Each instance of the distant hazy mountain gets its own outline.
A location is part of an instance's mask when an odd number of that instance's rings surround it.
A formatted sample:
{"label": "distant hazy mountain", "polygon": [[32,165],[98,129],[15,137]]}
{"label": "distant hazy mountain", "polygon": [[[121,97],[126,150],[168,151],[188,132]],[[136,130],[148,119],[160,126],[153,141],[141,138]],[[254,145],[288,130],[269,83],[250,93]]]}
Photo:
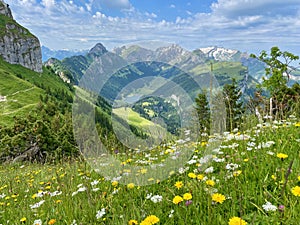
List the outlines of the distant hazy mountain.
{"label": "distant hazy mountain", "polygon": [[89,51],[87,50],[52,50],[45,46],[42,46],[42,61],[44,62],[51,58],[55,58],[61,60],[67,57],[69,57],[79,55],[84,55]]}

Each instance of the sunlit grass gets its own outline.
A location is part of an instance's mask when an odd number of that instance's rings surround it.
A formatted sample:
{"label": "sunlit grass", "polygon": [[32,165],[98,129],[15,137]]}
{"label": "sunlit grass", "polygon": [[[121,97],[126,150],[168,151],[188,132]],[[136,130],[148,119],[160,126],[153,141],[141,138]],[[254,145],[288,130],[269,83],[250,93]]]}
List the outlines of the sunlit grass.
{"label": "sunlit grass", "polygon": [[[20,220],[25,218],[25,224],[32,224],[36,220],[40,220],[45,224],[52,222],[56,224],[103,224],[119,225],[140,223],[146,224],[148,220],[158,221],[156,224],[207,224],[220,225],[235,221],[244,221],[248,224],[282,224],[297,225],[300,220],[300,187],[300,166],[299,162],[300,156],[300,124],[294,119],[288,122],[275,122],[262,124],[244,133],[238,132],[225,134],[222,145],[208,155],[204,155],[206,142],[201,144],[195,150],[194,154],[184,167],[175,172],[172,176],[148,186],[139,186],[135,184],[125,185],[120,184],[117,177],[109,180],[91,170],[89,165],[84,161],[57,162],[56,164],[23,164],[1,165],[0,170],[0,220],[2,224],[20,224]],[[172,156],[172,150],[176,149],[176,144],[151,150],[151,154],[133,151],[126,153],[114,153],[116,158],[120,158],[120,163],[126,161],[133,165],[139,160],[148,161],[149,165],[156,163],[163,163],[166,156]],[[155,162],[148,159],[154,157],[158,158]],[[140,177],[149,171],[141,171]]]}

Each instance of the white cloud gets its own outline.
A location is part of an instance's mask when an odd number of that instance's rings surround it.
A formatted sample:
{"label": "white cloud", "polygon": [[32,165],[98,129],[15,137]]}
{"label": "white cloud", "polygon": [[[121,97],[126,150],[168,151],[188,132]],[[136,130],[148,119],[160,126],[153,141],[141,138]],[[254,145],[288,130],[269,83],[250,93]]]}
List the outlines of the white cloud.
{"label": "white cloud", "polygon": [[55,0],[42,0],[41,4],[45,7],[47,8],[51,8],[51,7],[55,6]]}
{"label": "white cloud", "polygon": [[99,19],[106,19],[107,18],[106,15],[100,12],[96,12],[96,14],[92,16],[94,17],[92,18]]}
{"label": "white cloud", "polygon": [[171,3],[170,8],[176,8],[176,7],[173,3],[172,5]]}
{"label": "white cloud", "polygon": [[158,16],[154,13],[150,13],[146,12],[145,15],[146,17],[153,18],[157,18]]}
{"label": "white cloud", "polygon": [[92,8],[91,4],[87,4],[87,2],[85,5],[88,11],[90,12]]}
{"label": "white cloud", "polygon": [[26,6],[30,6],[36,4],[36,1],[34,0],[19,0],[20,4]]}
{"label": "white cloud", "polygon": [[55,2],[55,7],[47,8],[49,12],[45,14],[44,6],[33,0],[5,0],[11,7],[16,20],[26,27],[39,37],[43,44],[53,49],[61,49],[66,48],[70,49],[89,48],[98,42],[102,42],[106,47],[111,48],[131,42],[157,40],[178,43],[190,49],[212,45],[221,45],[225,47],[239,49],[243,51],[258,52],[276,45],[296,54],[300,54],[300,13],[296,14],[295,9],[299,10],[300,4],[299,0],[266,0],[262,1],[246,0],[219,0],[211,6],[211,13],[184,14],[172,21],[161,19],[161,15],[149,12],[141,11],[133,8],[128,0],[111,1],[110,7],[116,7],[126,11],[125,17],[115,17],[103,13],[101,4],[104,4],[105,0],[84,1],[79,4],[79,0],[65,1],[59,0],[47,2],[43,0],[44,4],[53,5]]}
{"label": "white cloud", "polygon": [[193,13],[191,11],[186,10],[186,12],[190,17]]}

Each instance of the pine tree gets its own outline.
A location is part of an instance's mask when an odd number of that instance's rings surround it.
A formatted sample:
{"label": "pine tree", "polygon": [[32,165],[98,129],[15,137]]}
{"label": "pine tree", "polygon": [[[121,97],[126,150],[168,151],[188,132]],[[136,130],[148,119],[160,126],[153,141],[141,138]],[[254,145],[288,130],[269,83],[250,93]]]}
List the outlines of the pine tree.
{"label": "pine tree", "polygon": [[207,97],[205,92],[201,92],[203,93],[199,93],[195,100],[196,105],[195,108],[197,112],[199,124],[199,129],[200,133],[207,132],[209,132],[208,131],[210,127],[210,111],[209,104],[207,100]]}
{"label": "pine tree", "polygon": [[235,79],[232,79],[232,83],[230,84],[225,84],[223,88],[223,92],[224,100],[226,108],[226,115],[227,113],[226,120],[226,128],[231,131],[235,128],[237,128],[239,123],[241,119],[241,117],[244,111],[243,107],[243,103],[239,100],[242,94],[239,88]]}

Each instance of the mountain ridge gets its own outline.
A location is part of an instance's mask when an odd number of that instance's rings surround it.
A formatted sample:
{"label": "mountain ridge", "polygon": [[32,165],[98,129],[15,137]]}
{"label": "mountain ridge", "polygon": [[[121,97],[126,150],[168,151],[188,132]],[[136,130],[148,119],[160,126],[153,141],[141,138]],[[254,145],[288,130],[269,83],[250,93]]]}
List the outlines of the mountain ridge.
{"label": "mountain ridge", "polygon": [[[229,50],[224,48],[212,47],[206,51],[199,49],[192,51],[187,50],[178,45],[174,44],[167,46],[159,47],[155,49],[149,49],[136,45],[123,46],[113,49],[110,53],[101,43],[97,43],[93,49],[92,53],[97,49],[97,57],[100,57],[106,53],[105,57],[119,57],[127,62],[127,64],[136,68],[132,70],[129,66],[128,68],[136,78],[145,76],[144,72],[133,65],[140,62],[156,62],[157,66],[142,67],[147,70],[149,74],[163,74],[167,71],[171,72],[174,66],[194,76],[211,72],[209,63],[214,63],[214,73],[221,86],[232,81],[233,78],[239,82],[241,89],[248,94],[253,92],[255,84],[258,84],[255,77],[256,70],[250,69],[245,65],[248,64],[255,67],[259,61],[251,58],[248,55],[237,50]],[[75,56],[66,58],[60,61],[57,61],[55,65],[48,62],[47,65],[53,68],[58,74],[61,71],[70,72],[69,77],[77,84],[91,64],[95,59],[89,53],[84,56]],[[127,83],[124,79],[121,83],[121,78],[132,79],[127,75],[128,71],[123,70],[124,74],[119,74],[115,81],[111,81],[111,87],[116,87],[113,83],[119,85],[123,82]],[[167,70],[157,73],[160,69],[157,67],[161,62]],[[265,71],[263,66],[257,69],[259,71]],[[218,52],[218,54],[212,54],[213,51]],[[98,67],[102,67],[105,65],[99,64]],[[253,64],[248,63],[249,59]],[[106,91],[107,95],[110,92]]]}

